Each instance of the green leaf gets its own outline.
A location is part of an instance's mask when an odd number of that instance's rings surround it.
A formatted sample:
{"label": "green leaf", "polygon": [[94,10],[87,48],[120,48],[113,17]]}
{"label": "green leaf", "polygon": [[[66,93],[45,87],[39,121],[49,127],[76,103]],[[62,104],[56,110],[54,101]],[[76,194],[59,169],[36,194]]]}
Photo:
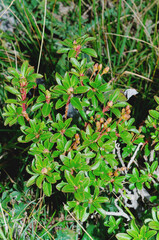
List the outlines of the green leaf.
{"label": "green leaf", "polygon": [[82,106],[80,100],[76,97],[72,97],[70,103],[71,101],[71,103],[76,109],[81,110],[82,110]]}
{"label": "green leaf", "polygon": [[97,54],[95,50],[90,48],[85,48],[81,50],[82,52],[87,54],[91,56],[96,58],[97,56]]}
{"label": "green leaf", "polygon": [[96,109],[98,106],[98,101],[96,97],[94,96],[92,96],[92,104],[94,109]]}
{"label": "green leaf", "polygon": [[75,186],[75,181],[74,183],[75,179],[74,178],[68,170],[65,170],[65,177],[67,181],[70,185]]}
{"label": "green leaf", "polygon": [[84,191],[80,191],[82,190],[78,191],[78,190],[74,193],[74,197],[75,197],[77,201],[82,202],[86,199],[85,198]]}
{"label": "green leaf", "polygon": [[156,144],[154,149],[156,150],[154,151],[159,151],[159,143]]}
{"label": "green leaf", "polygon": [[77,70],[80,70],[80,64],[75,58],[71,58],[70,60],[73,66],[74,66],[79,69]]}
{"label": "green leaf", "polygon": [[158,96],[154,96],[154,98],[158,105],[159,105],[159,97]]}
{"label": "green leaf", "polygon": [[151,229],[158,230],[159,232],[159,222],[155,221],[151,221],[149,224],[149,226]]}
{"label": "green leaf", "polygon": [[75,191],[74,187],[70,184],[65,185],[62,189],[62,192],[74,192]]}
{"label": "green leaf", "polygon": [[76,51],[71,49],[68,54],[68,58],[71,58],[76,56]]}
{"label": "green leaf", "polygon": [[7,103],[12,103],[17,104],[19,102],[15,99],[8,99],[4,102]]}
{"label": "green leaf", "polygon": [[8,86],[5,86],[5,90],[6,90],[11,93],[15,95],[20,95],[20,92],[16,89],[12,87]]}
{"label": "green leaf", "polygon": [[123,131],[125,132],[121,132],[120,135],[124,142],[128,144],[130,144],[131,138],[132,140],[132,135],[127,131]]}
{"label": "green leaf", "polygon": [[89,41],[95,41],[97,39],[94,37],[87,37],[82,43],[83,46],[85,44]]}
{"label": "green leaf", "polygon": [[94,201],[100,203],[109,202],[109,198],[107,197],[96,197],[98,198]]}
{"label": "green leaf", "polygon": [[55,105],[55,109],[58,109],[63,107],[66,103],[66,101],[63,101],[60,99],[59,98]]}
{"label": "green leaf", "polygon": [[11,122],[13,118],[11,117],[7,117],[4,123],[4,126],[6,126]]}
{"label": "green leaf", "polygon": [[85,112],[86,111],[80,110],[79,111],[79,112],[84,121],[87,121],[87,116]]}
{"label": "green leaf", "polygon": [[38,176],[39,175],[35,175],[33,176],[27,181],[26,186],[28,187],[34,184],[36,180],[36,179]]}
{"label": "green leaf", "polygon": [[135,222],[135,220],[132,220],[131,223],[131,228],[136,231],[139,232],[139,229]]}
{"label": "green leaf", "polygon": [[28,61],[24,61],[21,67],[21,72],[22,76],[25,76],[26,70],[27,72],[28,65]]}
{"label": "green leaf", "polygon": [[51,108],[50,104],[46,103],[45,103],[42,108],[42,113],[44,117],[46,117],[50,114]]}
{"label": "green leaf", "polygon": [[62,85],[62,83],[61,83],[63,79],[61,75],[58,73],[56,73],[55,77],[56,79],[56,83],[57,81],[58,85]]}
{"label": "green leaf", "polygon": [[149,114],[156,119],[159,119],[159,112],[155,110],[151,110],[150,109]]}
{"label": "green leaf", "polygon": [[[153,237],[157,232],[153,230],[149,230],[146,234],[147,239],[149,239]],[[155,239],[157,240],[157,238]]]}
{"label": "green leaf", "polygon": [[126,102],[119,102],[115,104],[114,103],[113,107],[124,107],[128,105],[128,103]]}
{"label": "green leaf", "polygon": [[117,239],[120,240],[130,240],[133,238],[128,235],[129,234],[123,233],[118,233],[116,236]]}
{"label": "green leaf", "polygon": [[43,107],[43,103],[36,103],[32,106],[31,111],[35,111],[41,108],[42,105]]}
{"label": "green leaf", "polygon": [[10,126],[14,125],[17,121],[17,117],[14,118],[14,119],[9,122],[9,126]]}
{"label": "green leaf", "polygon": [[81,94],[86,92],[90,90],[90,87],[88,86],[80,86],[78,87],[74,90],[75,95],[76,94]]}
{"label": "green leaf", "polygon": [[97,152],[99,151],[99,147],[98,146],[95,142],[89,145],[91,149]]}
{"label": "green leaf", "polygon": [[128,229],[126,230],[129,235],[133,237],[137,237],[139,234],[140,233],[132,229]]}
{"label": "green leaf", "polygon": [[25,121],[23,116],[19,116],[17,119],[19,124],[23,126],[24,124],[25,126]]}
{"label": "green leaf", "polygon": [[142,188],[143,187],[141,182],[137,182],[136,185],[136,186],[140,191]]}
{"label": "green leaf", "polygon": [[115,158],[115,154],[107,154],[104,156],[106,160],[110,165],[112,167],[114,167],[118,165],[118,162]]}
{"label": "green leaf", "polygon": [[8,72],[15,76],[17,78],[19,78],[19,73],[17,72],[15,68],[13,68],[9,67],[8,70]]}
{"label": "green leaf", "polygon": [[62,48],[58,50],[57,53],[66,53],[71,49],[69,48]]}
{"label": "green leaf", "polygon": [[46,175],[40,175],[36,180],[36,184],[38,187],[39,188],[43,187],[42,186],[42,181],[44,180],[45,176]]}
{"label": "green leaf", "polygon": [[118,118],[120,118],[121,114],[122,113],[118,110],[120,109],[115,108],[111,108],[111,112]]}
{"label": "green leaf", "polygon": [[150,168],[152,173],[155,171],[158,165],[158,161],[154,161],[151,166]]}
{"label": "green leaf", "polygon": [[137,168],[133,168],[133,174],[138,180],[139,176],[139,172]]}
{"label": "green leaf", "polygon": [[65,46],[70,47],[72,48],[73,46],[73,44],[71,40],[69,39],[65,39],[64,41],[60,41],[61,44]]}
{"label": "green leaf", "polygon": [[110,94],[109,101],[111,101],[115,102],[117,99],[120,93],[119,89],[117,89],[112,93],[114,94]]}
{"label": "green leaf", "polygon": [[46,196],[50,196],[52,192],[52,187],[51,183],[49,183],[45,181],[44,181],[43,185],[43,189],[44,193]]}

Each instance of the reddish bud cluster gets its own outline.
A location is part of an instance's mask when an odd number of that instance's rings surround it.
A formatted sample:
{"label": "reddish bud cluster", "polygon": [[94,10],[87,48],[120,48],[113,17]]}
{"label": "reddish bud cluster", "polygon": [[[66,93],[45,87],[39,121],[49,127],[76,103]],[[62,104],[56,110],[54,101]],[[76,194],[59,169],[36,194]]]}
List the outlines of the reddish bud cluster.
{"label": "reddish bud cluster", "polygon": [[46,94],[46,103],[49,104],[50,103],[51,95],[49,91],[47,89]]}
{"label": "reddish bud cluster", "polygon": [[122,110],[121,116],[118,123],[122,120],[126,121],[127,120],[131,117],[130,114],[131,112],[130,107],[128,104],[125,109],[124,107]]}
{"label": "reddish bud cluster", "polygon": [[41,171],[42,174],[47,174],[48,170],[47,172],[47,168],[43,168]]}
{"label": "reddish bud cluster", "polygon": [[73,147],[71,148],[76,149],[77,149],[77,147],[80,143],[80,138],[79,134],[75,134],[75,142],[73,143]]}
{"label": "reddish bud cluster", "polygon": [[77,45],[75,48],[76,53],[75,57],[77,57],[81,51],[80,52],[81,46],[82,45]]}
{"label": "reddish bud cluster", "polygon": [[108,67],[104,68],[104,69],[101,75],[102,76],[103,74],[107,74],[109,70],[109,67]]}
{"label": "reddish bud cluster", "polygon": [[73,93],[74,90],[71,86],[69,89],[68,87],[67,93],[69,94]]}

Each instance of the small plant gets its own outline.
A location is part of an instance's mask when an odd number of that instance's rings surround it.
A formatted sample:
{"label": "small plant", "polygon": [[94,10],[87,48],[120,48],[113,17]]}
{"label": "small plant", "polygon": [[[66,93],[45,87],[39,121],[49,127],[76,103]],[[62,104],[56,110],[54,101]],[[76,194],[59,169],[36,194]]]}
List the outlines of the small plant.
{"label": "small plant", "polygon": [[[88,48],[84,48],[84,44],[93,39],[86,35],[73,41],[67,39],[62,42],[67,48],[62,48],[59,53],[68,53],[69,60],[73,67],[63,77],[57,73],[55,77],[57,82],[56,86],[51,86],[49,90],[43,85],[37,86],[36,79],[43,76],[35,73],[26,60],[18,71],[13,68],[8,69],[7,83],[5,88],[12,96],[6,100],[6,105],[3,110],[5,119],[4,125],[19,124],[22,134],[17,140],[21,143],[30,143],[30,147],[28,152],[32,157],[32,162],[26,167],[27,171],[31,176],[27,183],[28,187],[34,184],[43,191],[46,196],[50,196],[53,191],[62,191],[67,197],[67,201],[65,206],[67,210],[72,210],[78,219],[82,221],[86,221],[88,217],[96,212],[105,218],[106,215],[123,217],[130,221],[133,216],[129,209],[128,199],[132,201],[132,207],[135,207],[136,202],[129,197],[131,189],[139,197],[140,193],[139,191],[148,186],[148,188],[156,182],[157,177],[154,173],[158,166],[157,160],[150,166],[147,162],[144,169],[140,170],[137,161],[140,148],[144,143],[144,136],[140,132],[133,124],[134,120],[131,116],[131,107],[122,95],[119,89],[114,89],[111,81],[107,80],[108,66],[104,67],[100,64],[90,61],[88,56],[96,57],[95,50]],[[115,211],[109,211],[106,206],[111,201],[113,202]],[[119,219],[114,230],[107,224],[110,233],[117,229],[120,222]],[[155,113],[151,111],[150,114],[154,116],[156,122],[156,109]],[[31,90],[33,93],[30,99],[29,94]],[[114,217],[111,217],[111,222],[115,221]],[[71,112],[73,118],[69,117]],[[126,207],[125,212],[122,206]],[[155,122],[156,130],[158,130]]]}
{"label": "small plant", "polygon": [[[158,240],[159,238],[159,213],[159,209],[158,208],[154,208],[153,207],[152,212],[153,219],[145,219],[145,224],[141,227],[137,226],[134,220],[131,221],[131,228],[126,230],[128,232],[126,233],[120,233],[116,235],[116,237],[118,240],[122,240],[127,239],[127,240],[131,239],[136,240],[145,240],[154,239]],[[155,238],[151,238],[154,236],[155,236]]]}

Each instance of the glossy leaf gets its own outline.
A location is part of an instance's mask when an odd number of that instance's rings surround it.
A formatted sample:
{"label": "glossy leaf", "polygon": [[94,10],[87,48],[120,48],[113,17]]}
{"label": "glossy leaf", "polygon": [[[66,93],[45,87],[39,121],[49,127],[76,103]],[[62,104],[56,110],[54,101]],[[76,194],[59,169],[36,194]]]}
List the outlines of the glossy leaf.
{"label": "glossy leaf", "polygon": [[51,108],[50,104],[46,103],[45,103],[42,108],[42,113],[44,117],[46,117],[50,114]]}
{"label": "glossy leaf", "polygon": [[90,48],[85,48],[81,50],[82,52],[87,54],[91,56],[96,58],[97,56],[97,54],[95,50]]}
{"label": "glossy leaf", "polygon": [[46,196],[50,196],[52,192],[52,187],[51,183],[49,183],[45,181],[44,181],[43,185],[43,189],[44,193]]}

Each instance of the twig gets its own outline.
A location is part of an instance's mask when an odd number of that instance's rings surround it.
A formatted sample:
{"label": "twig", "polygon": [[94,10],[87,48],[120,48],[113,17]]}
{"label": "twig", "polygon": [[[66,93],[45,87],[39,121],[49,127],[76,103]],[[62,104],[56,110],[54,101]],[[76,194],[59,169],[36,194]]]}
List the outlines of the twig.
{"label": "twig", "polygon": [[153,150],[155,149],[151,150],[150,155],[149,162],[152,162],[154,159],[154,154],[155,150]]}
{"label": "twig", "polygon": [[[144,143],[139,143],[134,153],[129,162],[127,166],[127,169],[130,169],[131,164],[134,162],[136,156],[138,151],[139,151],[140,146],[144,145],[142,144]],[[137,166],[137,163],[136,164]]]}
{"label": "twig", "polygon": [[116,142],[115,147],[117,151],[117,154],[120,162],[123,168],[124,167],[125,168],[126,167],[123,160],[122,159],[120,151],[120,145],[121,144],[117,143]]}
{"label": "twig", "polygon": [[105,211],[105,214],[111,216],[121,216],[127,219],[128,222],[130,219],[129,215],[124,212],[117,204],[118,199],[115,199],[114,203],[116,207],[119,211],[117,212],[109,212]]}

